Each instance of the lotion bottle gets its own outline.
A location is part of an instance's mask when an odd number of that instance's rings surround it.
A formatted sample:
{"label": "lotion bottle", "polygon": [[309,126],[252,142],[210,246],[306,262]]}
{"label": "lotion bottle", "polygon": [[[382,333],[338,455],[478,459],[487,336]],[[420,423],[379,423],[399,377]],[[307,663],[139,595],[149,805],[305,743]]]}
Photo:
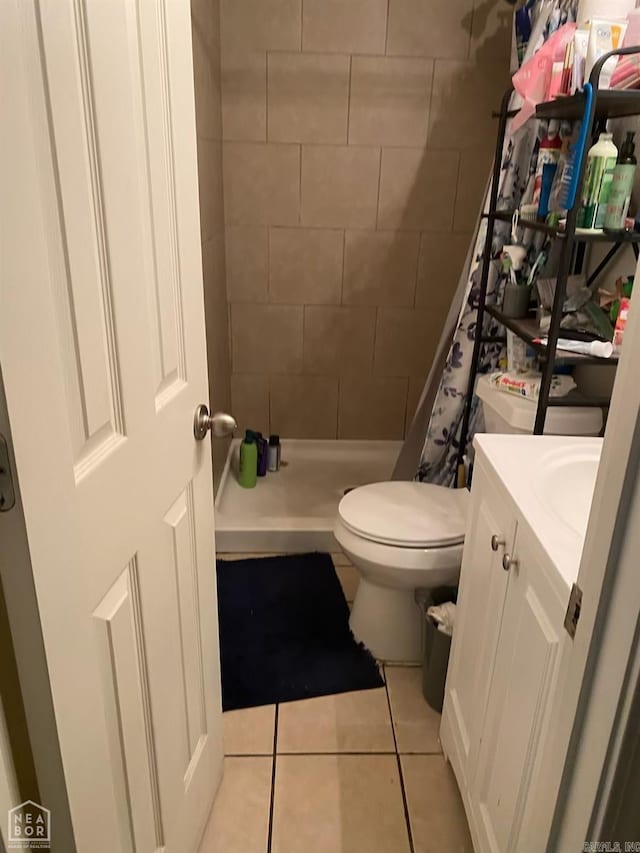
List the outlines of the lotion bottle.
{"label": "lotion bottle", "polygon": [[614,171],[618,157],[618,150],[612,140],[612,133],[601,133],[598,141],[589,151],[580,207],[577,218],[577,226],[592,232],[602,230]]}
{"label": "lotion bottle", "polygon": [[605,230],[619,231],[624,230],[625,219],[628,213],[637,165],[634,140],[635,132],[629,131],[621,148],[617,164],[614,170],[604,224]]}

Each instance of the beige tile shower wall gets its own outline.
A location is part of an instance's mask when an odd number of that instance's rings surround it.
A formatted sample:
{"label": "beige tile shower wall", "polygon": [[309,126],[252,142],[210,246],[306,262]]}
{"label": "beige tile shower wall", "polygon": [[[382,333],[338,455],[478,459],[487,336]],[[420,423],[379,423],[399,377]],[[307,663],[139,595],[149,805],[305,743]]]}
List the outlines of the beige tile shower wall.
{"label": "beige tile shower wall", "polygon": [[401,439],[415,409],[465,257],[489,171],[495,131],[491,115],[508,83],[511,11],[505,0],[221,0],[222,107],[227,279],[232,360],[232,408],[241,425],[300,438]]}
{"label": "beige tile shower wall", "polygon": [[[225,261],[224,209],[222,169],[221,68],[220,61],[220,24],[218,0],[191,0],[193,57],[198,158],[201,234],[209,378],[209,404],[212,410],[231,411],[231,375]],[[214,478],[216,487],[224,466],[229,441],[217,439],[212,442]]]}

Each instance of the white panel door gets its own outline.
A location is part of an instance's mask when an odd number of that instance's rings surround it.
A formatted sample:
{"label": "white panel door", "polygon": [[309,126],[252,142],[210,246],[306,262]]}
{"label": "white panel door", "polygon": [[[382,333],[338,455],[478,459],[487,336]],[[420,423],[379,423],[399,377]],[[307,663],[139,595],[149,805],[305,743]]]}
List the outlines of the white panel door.
{"label": "white panel door", "polygon": [[82,853],[163,850],[178,853],[194,852],[221,776],[222,748],[210,441],[195,442],[191,423],[197,404],[208,400],[199,226],[189,3],[185,0],[9,0],[0,4],[0,22],[3,89],[0,354],[65,777],[77,848]]}
{"label": "white panel door", "polygon": [[[511,569],[494,668],[475,775],[471,783],[471,800],[479,850],[503,853],[535,849],[535,832],[529,840],[534,846],[523,847],[519,843],[519,835],[528,804],[537,759],[544,748],[550,707],[564,635],[563,620],[565,607],[545,569],[549,559],[538,555],[539,545],[531,532],[521,523],[518,533],[514,557],[518,561]],[[545,779],[538,779],[536,783],[544,785]]]}

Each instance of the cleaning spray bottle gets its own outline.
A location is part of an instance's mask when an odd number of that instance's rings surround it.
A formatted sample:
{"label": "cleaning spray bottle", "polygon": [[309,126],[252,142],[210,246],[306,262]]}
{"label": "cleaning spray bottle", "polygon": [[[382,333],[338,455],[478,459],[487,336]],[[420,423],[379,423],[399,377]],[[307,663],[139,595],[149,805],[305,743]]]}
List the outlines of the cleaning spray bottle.
{"label": "cleaning spray bottle", "polygon": [[613,175],[617,162],[618,150],[612,140],[612,133],[601,133],[598,141],[589,151],[580,207],[577,218],[577,227],[591,231],[598,231],[603,229],[606,212]]}
{"label": "cleaning spray bottle", "polygon": [[619,231],[624,230],[625,222],[628,213],[637,165],[635,154],[634,131],[628,131],[626,138],[621,147],[620,154],[613,175],[604,224],[605,230]]}
{"label": "cleaning spray bottle", "polygon": [[238,483],[245,488],[252,488],[256,486],[257,480],[257,474],[258,452],[255,434],[250,430],[246,430],[245,437],[240,446]]}

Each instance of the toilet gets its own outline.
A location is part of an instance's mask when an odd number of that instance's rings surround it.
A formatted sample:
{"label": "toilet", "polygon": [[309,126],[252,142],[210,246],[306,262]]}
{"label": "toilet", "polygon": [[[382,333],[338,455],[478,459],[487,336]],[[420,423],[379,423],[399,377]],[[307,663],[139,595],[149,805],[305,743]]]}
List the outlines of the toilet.
{"label": "toilet", "polygon": [[[460,572],[469,496],[468,491],[419,482],[391,481],[362,486],[352,490],[341,499],[334,527],[335,537],[361,576],[350,619],[351,631],[378,659],[393,662],[418,662],[421,658],[422,622],[424,617],[415,601],[415,590],[457,584]],[[532,402],[500,391],[484,376],[480,376],[476,389],[482,405],[487,432],[532,434],[537,407]],[[564,435],[599,435],[602,425],[601,409],[580,407],[551,408],[546,416],[545,433]]]}
{"label": "toilet", "polygon": [[[335,537],[361,576],[350,618],[351,631],[378,659],[391,662],[418,662],[421,658],[422,622],[424,617],[415,601],[415,590],[457,584],[460,572],[469,496],[468,491],[419,482],[390,481],[362,486],[349,491],[340,502],[334,528]],[[476,390],[481,401],[487,433],[532,434],[536,413],[536,404],[496,389],[487,376],[480,376]],[[602,413],[600,409],[580,407],[561,407],[548,410],[545,434],[598,436],[602,426]]]}
{"label": "toilet", "polygon": [[341,499],[334,528],[335,539],[361,575],[350,618],[350,627],[356,639],[364,644],[377,659],[393,662],[418,662],[421,657],[422,622],[424,617],[415,601],[415,589],[457,584],[460,572],[469,494],[466,489],[454,489],[421,482],[392,481],[371,484],[353,489]]}

